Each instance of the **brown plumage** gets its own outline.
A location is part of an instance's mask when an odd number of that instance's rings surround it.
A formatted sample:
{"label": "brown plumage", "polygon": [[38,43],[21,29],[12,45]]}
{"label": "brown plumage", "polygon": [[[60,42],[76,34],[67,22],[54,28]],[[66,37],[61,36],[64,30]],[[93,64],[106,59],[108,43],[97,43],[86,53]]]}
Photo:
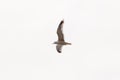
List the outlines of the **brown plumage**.
{"label": "brown plumage", "polygon": [[57,30],[58,40],[59,41],[64,41],[64,39],[63,28],[64,20],[62,20],[59,25]]}
{"label": "brown plumage", "polygon": [[58,41],[53,43],[58,45],[56,45],[56,49],[60,54],[62,51],[62,46],[65,45],[71,45],[71,43],[69,43],[65,42],[64,38],[63,29],[64,20],[62,20],[59,25],[57,29]]}

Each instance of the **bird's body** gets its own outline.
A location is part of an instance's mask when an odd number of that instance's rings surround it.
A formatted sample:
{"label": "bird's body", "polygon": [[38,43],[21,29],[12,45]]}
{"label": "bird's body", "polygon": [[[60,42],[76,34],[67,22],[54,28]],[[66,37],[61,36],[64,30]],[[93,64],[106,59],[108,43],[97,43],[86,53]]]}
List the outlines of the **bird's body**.
{"label": "bird's body", "polygon": [[60,54],[62,50],[62,46],[66,45],[70,45],[72,44],[64,41],[64,36],[62,31],[64,22],[64,20],[62,20],[59,25],[57,31],[58,39],[59,40],[53,43],[58,45],[56,45],[56,49]]}
{"label": "bird's body", "polygon": [[69,43],[62,41],[57,41],[55,42],[54,43],[54,44],[58,44],[67,45],[71,45],[71,43]]}

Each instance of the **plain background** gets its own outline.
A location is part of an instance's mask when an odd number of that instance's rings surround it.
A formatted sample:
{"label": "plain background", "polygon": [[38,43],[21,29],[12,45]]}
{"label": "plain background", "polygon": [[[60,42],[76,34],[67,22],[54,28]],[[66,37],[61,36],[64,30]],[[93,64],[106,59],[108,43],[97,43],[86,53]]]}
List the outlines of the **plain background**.
{"label": "plain background", "polygon": [[[120,80],[120,4],[119,0],[0,0],[0,80]],[[59,23],[63,18],[65,21],[64,27],[65,39],[67,42],[71,42],[73,44],[70,46],[64,46],[63,49],[62,54],[57,53],[55,47],[52,43],[57,40],[56,30]]]}

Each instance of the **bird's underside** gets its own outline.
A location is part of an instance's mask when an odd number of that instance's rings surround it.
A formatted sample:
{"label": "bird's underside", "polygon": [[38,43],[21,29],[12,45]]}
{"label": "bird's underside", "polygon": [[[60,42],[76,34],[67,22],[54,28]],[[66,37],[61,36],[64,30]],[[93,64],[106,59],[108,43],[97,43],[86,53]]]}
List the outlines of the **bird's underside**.
{"label": "bird's underside", "polygon": [[59,25],[57,30],[58,40],[59,41],[53,43],[56,44],[56,48],[57,52],[61,53],[62,51],[62,46],[65,45],[71,45],[71,43],[68,43],[64,41],[64,35],[62,30],[63,28],[64,20],[62,20]]}

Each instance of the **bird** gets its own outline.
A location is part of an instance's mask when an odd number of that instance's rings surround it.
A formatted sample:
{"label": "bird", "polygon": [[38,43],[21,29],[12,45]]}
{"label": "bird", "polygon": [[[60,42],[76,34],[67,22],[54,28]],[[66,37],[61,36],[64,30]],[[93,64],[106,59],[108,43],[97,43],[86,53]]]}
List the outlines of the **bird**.
{"label": "bird", "polygon": [[65,42],[64,38],[63,29],[64,20],[61,20],[61,21],[58,26],[57,30],[58,40],[53,43],[54,44],[56,44],[56,49],[58,53],[61,53],[62,51],[62,47],[65,45],[71,45],[71,43]]}

